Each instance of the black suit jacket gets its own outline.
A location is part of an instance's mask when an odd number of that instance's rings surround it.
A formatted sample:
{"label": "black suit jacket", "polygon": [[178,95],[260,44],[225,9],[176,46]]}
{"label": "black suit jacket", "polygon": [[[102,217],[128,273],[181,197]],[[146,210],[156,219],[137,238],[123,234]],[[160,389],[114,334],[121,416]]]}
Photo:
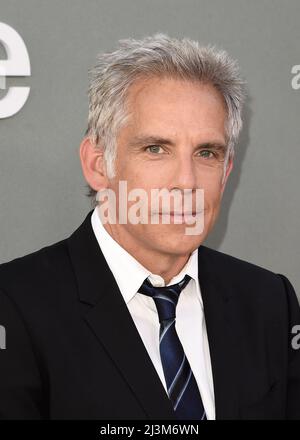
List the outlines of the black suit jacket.
{"label": "black suit jacket", "polygon": [[[0,265],[0,324],[6,328],[6,349],[0,350],[0,419],[129,419],[176,420],[172,407],[111,272],[99,247],[91,226],[91,210],[81,225],[70,237],[25,256]],[[291,348],[292,326],[300,324],[300,312],[298,302],[292,286],[286,277],[204,246],[199,246],[199,279],[203,300],[211,357],[217,419],[269,419],[300,418],[300,351]]]}

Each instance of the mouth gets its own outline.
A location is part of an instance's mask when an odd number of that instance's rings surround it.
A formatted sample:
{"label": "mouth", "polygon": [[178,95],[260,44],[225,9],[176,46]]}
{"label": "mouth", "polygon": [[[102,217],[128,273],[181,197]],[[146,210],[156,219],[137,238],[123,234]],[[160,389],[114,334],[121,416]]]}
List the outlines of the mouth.
{"label": "mouth", "polygon": [[181,212],[176,212],[173,211],[169,212],[159,212],[158,215],[161,216],[170,216],[170,218],[176,218],[174,217],[181,218],[187,217],[185,218],[191,217],[195,217],[200,215],[203,214],[203,211],[199,211]]}
{"label": "mouth", "polygon": [[200,214],[204,211],[188,211],[184,212],[178,211],[179,212],[173,211],[169,211],[167,212],[159,212],[159,215],[177,215],[175,216],[194,215]]}

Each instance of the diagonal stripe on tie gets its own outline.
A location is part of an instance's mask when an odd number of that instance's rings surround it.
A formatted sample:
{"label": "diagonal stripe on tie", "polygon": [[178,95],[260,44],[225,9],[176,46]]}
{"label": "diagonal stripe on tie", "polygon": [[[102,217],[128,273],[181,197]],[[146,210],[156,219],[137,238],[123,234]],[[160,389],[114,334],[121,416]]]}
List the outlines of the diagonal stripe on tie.
{"label": "diagonal stripe on tie", "polygon": [[175,319],[173,319],[166,323],[166,324],[163,328],[161,325],[160,330],[159,344],[160,343],[161,343],[163,338],[170,327],[175,323]]}

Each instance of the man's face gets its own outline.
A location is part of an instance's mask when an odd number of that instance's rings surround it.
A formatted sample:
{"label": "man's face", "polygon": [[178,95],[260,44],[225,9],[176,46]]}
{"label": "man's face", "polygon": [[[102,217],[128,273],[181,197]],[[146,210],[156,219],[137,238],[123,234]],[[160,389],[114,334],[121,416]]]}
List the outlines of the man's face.
{"label": "man's face", "polygon": [[[222,184],[224,157],[226,149],[225,127],[226,109],[221,94],[211,85],[166,78],[154,78],[136,82],[130,89],[128,97],[128,109],[131,115],[129,121],[119,132],[117,140],[117,152],[115,166],[116,174],[114,178],[109,180],[108,187],[114,191],[117,197],[117,207],[119,200],[119,180],[126,181],[128,192],[137,187],[147,192],[149,202],[151,190],[165,188],[170,192],[176,188],[183,194],[185,188],[193,192],[193,209],[195,209],[196,189],[204,189],[204,228],[201,234],[189,235],[185,232],[188,225],[183,220],[181,224],[176,224],[171,216],[170,224],[163,224],[160,216],[158,225],[151,223],[151,209],[150,202],[148,208],[149,215],[147,224],[133,224],[129,221],[125,224],[114,225],[114,231],[125,248],[130,244],[130,249],[141,248],[160,254],[184,255],[190,253],[201,244],[211,229],[217,217],[224,188]],[[231,161],[225,178],[231,170]],[[127,202],[129,207],[134,202]]]}

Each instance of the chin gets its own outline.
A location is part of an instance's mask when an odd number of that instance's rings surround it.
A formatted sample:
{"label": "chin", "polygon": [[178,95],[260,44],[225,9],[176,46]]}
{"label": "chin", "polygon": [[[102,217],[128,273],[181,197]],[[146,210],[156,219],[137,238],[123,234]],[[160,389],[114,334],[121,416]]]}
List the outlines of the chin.
{"label": "chin", "polygon": [[194,235],[190,236],[186,235],[184,237],[181,235],[177,237],[170,235],[164,240],[164,242],[162,238],[157,247],[161,252],[165,253],[181,255],[185,255],[192,252],[199,247],[203,240],[202,235]]}

